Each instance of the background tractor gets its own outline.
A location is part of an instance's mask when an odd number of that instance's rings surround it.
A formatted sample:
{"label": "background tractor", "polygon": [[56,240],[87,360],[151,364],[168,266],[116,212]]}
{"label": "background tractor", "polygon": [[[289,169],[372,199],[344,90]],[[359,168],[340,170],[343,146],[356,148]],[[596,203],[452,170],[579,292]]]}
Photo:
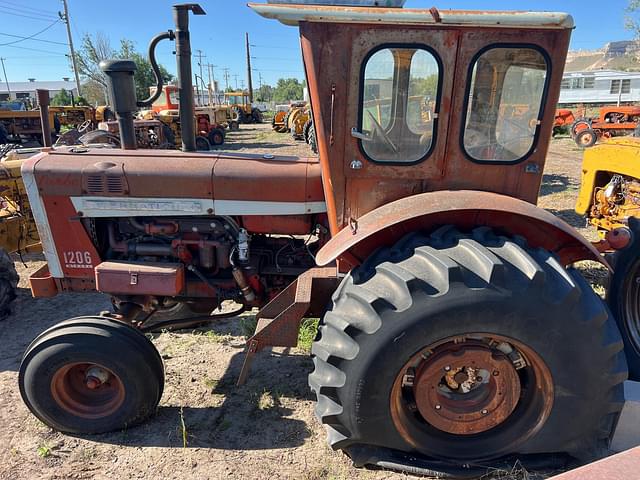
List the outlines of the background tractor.
{"label": "background tractor", "polygon": [[640,378],[640,244],[635,239],[640,238],[640,139],[629,137],[617,139],[611,139],[585,151],[583,162],[581,187],[575,212],[585,216],[590,224],[596,228],[601,239],[599,248],[609,254],[610,261],[614,267],[614,273],[608,285],[607,300],[622,332],[631,375],[635,378]]}
{"label": "background tractor", "polygon": [[[605,454],[623,402],[627,368],[620,332],[604,303],[573,265],[581,259],[607,263],[596,248],[565,222],[536,205],[573,23],[570,15],[555,13],[480,12],[347,7],[328,5],[250,4],[257,13],[299,28],[320,159],[195,152],[188,13],[205,14],[197,4],[174,6],[177,68],[183,133],[181,152],[136,150],[132,113],[136,103],[131,61],[105,63],[124,149],[46,150],[23,163],[22,171],[48,264],[29,278],[34,296],[97,290],[111,297],[116,308],[113,314],[67,320],[38,335],[25,352],[19,374],[20,392],[30,411],[51,428],[76,434],[127,428],[153,414],[163,393],[164,366],[139,317],[185,304],[195,311],[210,314],[225,300],[235,300],[239,311],[258,307],[256,332],[249,340],[239,382],[246,381],[255,353],[270,346],[295,346],[302,317],[322,316],[312,351],[314,368],[307,380],[316,397],[316,416],[325,425],[330,446],[347,452],[357,465],[403,465],[437,458],[447,465],[467,465],[508,456],[562,452],[585,460]],[[152,40],[174,38],[171,31]]]}
{"label": "background tractor", "polygon": [[226,105],[230,108],[234,115],[234,118],[238,119],[239,123],[262,123],[263,119],[263,114],[257,107],[252,104],[249,94],[245,92],[225,92],[224,95]]}
{"label": "background tractor", "polygon": [[640,107],[634,106],[612,106],[600,108],[599,117],[591,118],[581,118],[575,121],[571,128],[571,134],[578,146],[585,148],[595,145],[599,138],[608,138],[633,134],[640,124]]}
{"label": "background tractor", "polygon": [[41,251],[40,241],[24,184],[22,180],[20,171],[23,161],[34,153],[33,150],[15,150],[13,145],[0,145],[0,198],[2,202],[0,210],[0,320],[4,320],[10,313],[12,303],[16,296],[18,277],[13,260],[9,254],[14,253],[33,253]]}

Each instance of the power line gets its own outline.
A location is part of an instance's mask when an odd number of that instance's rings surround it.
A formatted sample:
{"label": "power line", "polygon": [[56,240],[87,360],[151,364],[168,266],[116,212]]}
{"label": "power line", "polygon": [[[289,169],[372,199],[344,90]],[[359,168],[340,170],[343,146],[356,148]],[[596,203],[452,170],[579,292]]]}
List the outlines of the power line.
{"label": "power line", "polygon": [[26,18],[43,21],[50,21],[54,18],[52,17],[44,17],[40,16],[40,17],[11,12],[3,10],[0,10],[0,13]]}
{"label": "power line", "polygon": [[10,45],[6,45],[7,47],[12,48],[18,48],[16,49],[35,51],[37,52],[53,54],[58,55],[67,56],[68,54],[46,50],[27,47],[22,46]]}
{"label": "power line", "polygon": [[34,14],[49,15],[54,17],[58,14],[55,11],[42,9],[26,6],[22,4],[17,4],[13,2],[6,0],[0,0],[0,2],[8,5],[15,9],[26,11],[30,10],[34,12]]}
{"label": "power line", "polygon": [[60,19],[56,20],[48,26],[43,29],[32,35],[27,37],[11,34],[4,33],[0,33],[0,35],[12,37],[20,39],[18,40],[2,44],[0,46],[6,46],[15,44],[23,41],[30,40],[43,42],[48,43],[64,45],[68,45],[65,43],[47,40],[37,39],[33,38],[48,30],[58,23]]}

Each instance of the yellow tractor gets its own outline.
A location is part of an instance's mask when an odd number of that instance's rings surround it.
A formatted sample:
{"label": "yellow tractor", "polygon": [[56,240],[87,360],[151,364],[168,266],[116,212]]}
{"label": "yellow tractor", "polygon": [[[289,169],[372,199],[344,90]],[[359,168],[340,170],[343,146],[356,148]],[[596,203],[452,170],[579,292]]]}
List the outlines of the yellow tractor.
{"label": "yellow tractor", "polygon": [[2,204],[0,211],[0,320],[4,319],[9,315],[12,303],[16,296],[16,290],[19,279],[10,253],[32,253],[42,251],[40,241],[21,174],[21,167],[24,160],[38,149],[9,150],[13,145],[1,145],[0,150],[0,200]]}
{"label": "yellow tractor", "polygon": [[614,272],[609,282],[607,298],[610,307],[623,334],[630,374],[637,377],[640,373],[640,138],[624,137],[602,142],[585,151],[583,159],[581,188],[576,206],[576,212],[587,217],[588,223],[597,228],[600,238],[599,249],[610,254],[609,259],[614,268]]}
{"label": "yellow tractor", "polygon": [[237,117],[239,123],[262,123],[263,119],[262,113],[258,108],[253,106],[248,93],[244,92],[224,92],[225,104],[229,106],[234,114],[234,118]]}

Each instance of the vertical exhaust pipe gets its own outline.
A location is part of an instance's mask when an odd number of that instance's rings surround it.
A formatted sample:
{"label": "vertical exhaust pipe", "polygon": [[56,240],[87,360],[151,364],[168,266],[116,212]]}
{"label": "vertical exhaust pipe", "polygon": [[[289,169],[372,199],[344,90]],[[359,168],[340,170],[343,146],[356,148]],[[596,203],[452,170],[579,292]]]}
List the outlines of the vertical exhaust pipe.
{"label": "vertical exhaust pipe", "polygon": [[155,58],[155,49],[159,41],[166,39],[176,41],[176,53],[180,99],[180,120],[182,131],[182,151],[195,151],[195,115],[193,101],[193,85],[191,79],[191,60],[190,37],[188,27],[188,14],[190,10],[197,15],[205,15],[204,11],[198,4],[182,4],[173,6],[173,14],[176,27],[176,33],[170,30],[156,35],[151,41],[149,47],[149,58],[156,80],[156,90],[154,94],[145,100],[137,101],[136,97],[134,76],[136,69],[135,63],[130,60],[105,60],[100,63],[100,67],[107,76],[108,93],[112,101],[120,132],[121,145],[123,149],[136,149],[137,144],[134,123],[134,113],[138,107],[148,107],[163,93],[163,81],[159,67]]}
{"label": "vertical exhaust pipe", "polygon": [[43,140],[43,147],[52,147],[51,128],[49,116],[50,95],[48,90],[44,89],[37,89],[36,92],[39,108],[41,125]]}
{"label": "vertical exhaust pipe", "polygon": [[179,112],[181,129],[182,145],[182,151],[188,152],[196,150],[195,137],[195,118],[191,61],[191,52],[189,27],[189,11],[196,15],[205,15],[204,10],[197,4],[180,4],[173,6],[173,15],[176,28],[175,32],[177,75],[179,90]]}
{"label": "vertical exhaust pipe", "polygon": [[113,101],[113,108],[115,112],[118,123],[121,144],[121,148],[128,150],[136,149],[137,145],[134,124],[134,113],[137,109],[134,75],[136,70],[136,66],[134,62],[130,60],[104,60],[100,62],[99,66],[107,76],[109,93]]}

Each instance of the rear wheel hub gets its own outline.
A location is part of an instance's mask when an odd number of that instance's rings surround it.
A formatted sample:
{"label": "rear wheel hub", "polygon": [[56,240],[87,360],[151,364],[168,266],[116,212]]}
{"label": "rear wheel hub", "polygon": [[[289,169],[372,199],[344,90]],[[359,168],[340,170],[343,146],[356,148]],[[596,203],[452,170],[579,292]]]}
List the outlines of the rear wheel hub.
{"label": "rear wheel hub", "polygon": [[471,342],[460,344],[447,344],[440,347],[417,367],[413,391],[417,408],[421,415],[428,423],[442,431],[454,434],[474,434],[486,431],[502,423],[514,410],[519,400],[521,389],[518,374],[510,359],[503,353],[483,344]]}

